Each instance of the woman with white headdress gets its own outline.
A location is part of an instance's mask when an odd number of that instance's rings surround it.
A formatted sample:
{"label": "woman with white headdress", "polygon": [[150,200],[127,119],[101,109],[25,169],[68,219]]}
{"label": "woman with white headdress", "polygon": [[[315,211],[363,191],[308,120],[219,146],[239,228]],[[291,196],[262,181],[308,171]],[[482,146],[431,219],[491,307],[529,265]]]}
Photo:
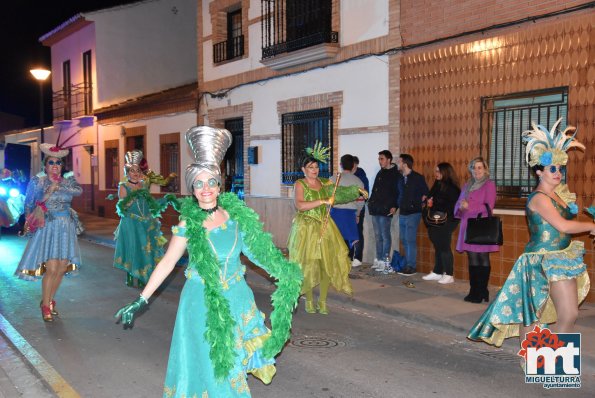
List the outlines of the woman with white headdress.
{"label": "woman with white headdress", "polygon": [[[180,224],[172,228],[173,236],[164,257],[158,264],[138,299],[119,310],[115,316],[122,319],[125,326],[131,325],[136,314],[148,305],[148,300],[171,272],[187,248],[189,255],[189,265],[185,272],[187,280],[182,291],[171,345],[163,397],[251,397],[247,382],[247,372],[252,374],[268,385],[275,373],[274,358],[282,349],[289,336],[292,314],[299,295],[302,278],[299,265],[288,261],[273,244],[270,235],[263,232],[258,216],[232,193],[221,193],[221,174],[219,166],[233,138],[227,130],[200,126],[189,129],[186,138],[196,160],[187,167],[185,177],[187,188],[194,196],[182,200]],[[272,296],[271,331],[264,324],[264,315],[256,306],[253,293],[244,278],[245,268],[240,261],[241,252],[276,279],[277,289]]]}
{"label": "woman with white headdress", "polygon": [[73,197],[81,195],[82,189],[75,179],[72,172],[67,172],[63,159],[70,151],[57,145],[44,143],[39,146],[44,156],[44,170],[31,179],[26,190],[25,209],[26,221],[23,233],[31,236],[14,275],[30,281],[42,278],[42,300],[40,304],[43,320],[50,323],[57,314],[55,296],[65,273],[77,271],[80,265],[80,253],[77,237],[82,231],[82,226],[76,213],[71,207]]}
{"label": "woman with white headdress", "polygon": [[169,203],[176,203],[175,195],[167,194],[162,199],[155,199],[149,192],[150,184],[149,179],[145,177],[141,167],[143,153],[139,149],[126,152],[125,157],[124,173],[127,179],[119,184],[118,196],[119,200],[116,206],[117,212],[121,219],[118,227],[114,233],[116,242],[114,258],[114,267],[126,271],[126,284],[132,288],[135,277],[138,281],[138,287],[143,288],[156,265],[163,256],[163,247],[166,241],[161,231],[161,224],[158,219]]}
{"label": "woman with white headdress", "polygon": [[[507,279],[494,300],[471,330],[468,337],[473,340],[481,340],[499,347],[505,338],[518,336],[522,339],[536,325],[556,323],[554,331],[558,333],[572,332],[578,313],[578,307],[588,294],[590,283],[583,257],[585,251],[583,241],[571,241],[572,235],[587,232],[595,235],[595,224],[573,220],[577,213],[576,195],[569,192],[567,186],[562,182],[565,175],[568,156],[566,152],[570,147],[585,148],[566,133],[574,129],[569,125],[563,133],[556,130],[561,119],[554,124],[551,131],[533,123],[533,129],[523,132],[523,139],[526,144],[526,160],[538,177],[539,183],[527,200],[526,209],[530,238],[524,252],[515,263]],[[588,209],[593,212],[593,207]]]}

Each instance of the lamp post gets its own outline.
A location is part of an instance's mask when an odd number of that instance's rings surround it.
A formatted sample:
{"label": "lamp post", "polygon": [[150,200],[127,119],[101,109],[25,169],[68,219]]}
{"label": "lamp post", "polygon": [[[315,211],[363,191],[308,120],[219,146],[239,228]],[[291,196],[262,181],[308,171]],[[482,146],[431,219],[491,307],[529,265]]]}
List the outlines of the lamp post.
{"label": "lamp post", "polygon": [[48,78],[51,73],[51,71],[41,68],[40,68],[30,70],[30,72],[39,83],[40,95],[40,143],[43,143],[45,141],[44,136],[44,114],[43,91],[43,82]]}

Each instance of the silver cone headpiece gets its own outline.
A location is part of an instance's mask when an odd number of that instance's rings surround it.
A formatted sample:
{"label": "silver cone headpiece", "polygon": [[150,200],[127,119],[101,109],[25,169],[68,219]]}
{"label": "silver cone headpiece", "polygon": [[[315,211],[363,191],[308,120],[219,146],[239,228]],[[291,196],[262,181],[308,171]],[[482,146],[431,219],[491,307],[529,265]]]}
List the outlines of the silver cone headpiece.
{"label": "silver cone headpiece", "polygon": [[227,150],[232,142],[232,135],[228,130],[209,127],[207,126],[196,126],[191,128],[186,132],[185,137],[194,159],[194,162],[187,166],[185,176],[185,180],[187,187],[189,193],[193,192],[193,183],[197,175],[204,171],[206,171],[218,180],[221,185],[221,176],[220,165],[224,157]]}
{"label": "silver cone headpiece", "polygon": [[143,152],[140,150],[136,149],[131,151],[126,152],[125,156],[124,157],[124,170],[126,176],[132,166],[139,166],[143,158]]}

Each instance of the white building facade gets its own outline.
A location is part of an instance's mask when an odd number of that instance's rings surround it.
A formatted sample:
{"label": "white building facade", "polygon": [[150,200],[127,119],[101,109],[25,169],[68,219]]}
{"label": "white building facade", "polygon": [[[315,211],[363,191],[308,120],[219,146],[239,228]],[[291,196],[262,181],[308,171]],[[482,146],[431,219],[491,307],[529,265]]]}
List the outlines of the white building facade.
{"label": "white building facade", "polygon": [[[389,53],[396,31],[388,16],[396,12],[388,0],[336,0],[320,1],[217,0],[203,1],[199,13],[199,90],[201,94],[199,105],[199,122],[224,128],[230,120],[241,120],[242,130],[233,132],[234,138],[243,140],[244,156],[243,182],[247,202],[258,211],[278,246],[285,247],[290,223],[295,211],[293,207],[293,182],[301,176],[298,162],[304,148],[318,140],[332,147],[332,166],[322,169],[321,174],[331,175],[340,171],[339,160],[343,154],[357,155],[372,184],[378,169],[378,152],[394,144],[396,132],[390,122],[390,100]],[[259,162],[249,161],[255,151]]]}

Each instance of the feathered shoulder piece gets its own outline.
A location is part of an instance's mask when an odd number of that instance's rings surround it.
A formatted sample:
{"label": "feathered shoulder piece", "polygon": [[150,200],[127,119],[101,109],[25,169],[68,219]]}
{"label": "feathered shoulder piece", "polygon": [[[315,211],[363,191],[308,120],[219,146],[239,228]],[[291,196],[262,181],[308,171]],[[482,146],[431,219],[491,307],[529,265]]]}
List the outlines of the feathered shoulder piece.
{"label": "feathered shoulder piece", "polygon": [[324,147],[320,141],[316,141],[313,148],[308,147],[304,150],[308,156],[310,156],[318,161],[323,163],[327,163],[327,161],[330,157],[330,147]]}
{"label": "feathered shoulder piece", "polygon": [[553,165],[566,165],[568,158],[567,151],[573,147],[584,150],[586,147],[575,139],[577,128],[568,125],[564,131],[557,130],[563,118],[559,118],[554,124],[550,132],[544,127],[533,122],[531,122],[533,129],[522,132],[522,137],[523,141],[526,145],[526,162],[532,167],[536,165],[546,166]]}

